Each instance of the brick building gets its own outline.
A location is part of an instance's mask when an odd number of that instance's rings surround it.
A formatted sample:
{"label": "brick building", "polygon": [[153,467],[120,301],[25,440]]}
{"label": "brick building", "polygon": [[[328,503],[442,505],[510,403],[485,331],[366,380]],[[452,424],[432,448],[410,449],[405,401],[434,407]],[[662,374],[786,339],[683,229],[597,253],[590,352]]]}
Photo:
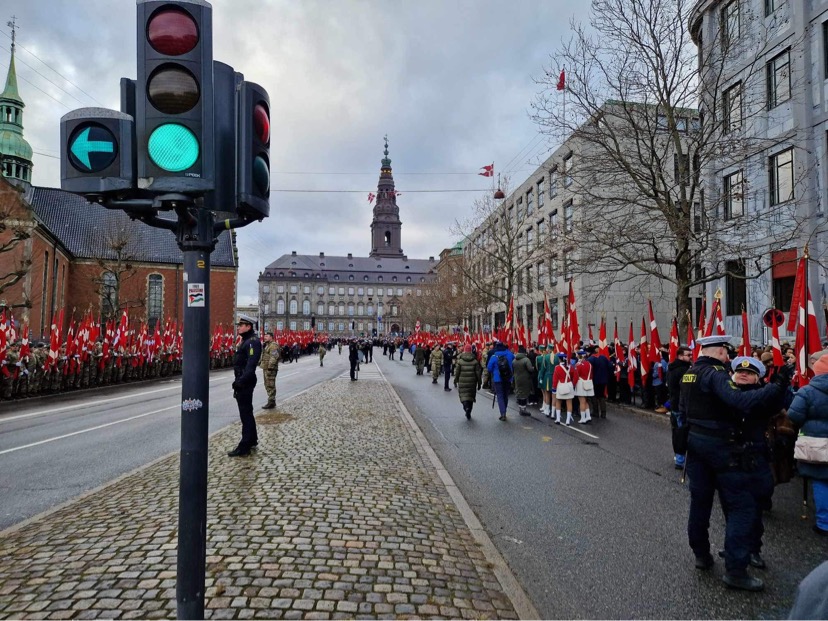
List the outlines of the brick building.
{"label": "brick building", "polygon": [[[24,106],[17,89],[13,44],[9,70],[4,91],[0,96],[0,287],[0,302],[12,307],[15,316],[29,323],[33,339],[46,338],[54,315],[64,307],[67,323],[73,314],[78,317],[89,309],[103,318],[118,316],[126,307],[132,320],[176,319],[181,326],[183,322],[184,275],[181,252],[171,231],[152,228],[141,222],[131,220],[124,212],[107,209],[68,192],[31,185],[32,150],[23,137],[22,113]],[[234,232],[224,231],[219,235],[212,259],[210,310],[212,324],[233,325],[237,283],[237,257]]]}

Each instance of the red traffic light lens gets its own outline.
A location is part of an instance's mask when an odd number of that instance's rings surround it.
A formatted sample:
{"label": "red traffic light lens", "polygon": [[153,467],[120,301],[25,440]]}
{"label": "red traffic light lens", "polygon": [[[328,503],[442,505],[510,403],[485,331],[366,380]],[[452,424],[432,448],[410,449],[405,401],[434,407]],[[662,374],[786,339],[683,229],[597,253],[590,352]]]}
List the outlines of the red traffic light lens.
{"label": "red traffic light lens", "polygon": [[185,11],[176,7],[167,6],[160,9],[153,14],[147,25],[147,38],[151,46],[158,52],[165,55],[176,56],[188,53],[194,49],[199,40],[198,26],[192,16]]}
{"label": "red traffic light lens", "polygon": [[147,84],[147,95],[150,102],[156,109],[165,114],[179,114],[189,111],[198,103],[200,95],[199,85],[196,79],[189,71],[178,65],[162,65],[153,72]]}
{"label": "red traffic light lens", "polygon": [[261,143],[265,145],[269,144],[270,136],[270,122],[268,110],[261,102],[255,105],[253,112],[253,125],[256,136]]}

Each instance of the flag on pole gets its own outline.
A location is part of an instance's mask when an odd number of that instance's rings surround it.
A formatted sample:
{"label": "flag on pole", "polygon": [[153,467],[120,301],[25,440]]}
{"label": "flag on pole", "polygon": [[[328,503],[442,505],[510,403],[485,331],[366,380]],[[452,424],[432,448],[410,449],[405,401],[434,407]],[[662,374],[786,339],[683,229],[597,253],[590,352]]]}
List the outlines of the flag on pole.
{"label": "flag on pole", "polygon": [[561,70],[558,81],[556,87],[557,91],[561,91],[565,90],[565,84],[566,80],[565,75],[565,70]]}
{"label": "flag on pole", "polygon": [[693,357],[694,362],[697,355],[697,350],[694,331],[693,326],[692,315],[688,310],[687,340],[687,346],[691,350]]}
{"label": "flag on pole", "polygon": [[668,358],[668,363],[672,363],[676,358],[679,345],[679,335],[677,321],[675,315],[672,319]]}
{"label": "flag on pole", "polygon": [[751,356],[751,350],[749,332],[748,316],[746,311],[743,307],[741,314],[742,322],[742,340],[738,351],[739,355],[746,356]]}
{"label": "flag on pole", "polygon": [[623,358],[623,348],[618,335],[617,317],[614,323],[614,338],[615,360],[615,371],[616,381],[620,381],[621,361]]}
{"label": "flag on pole", "polygon": [[697,337],[694,341],[693,358],[694,362],[698,358],[700,351],[700,347],[699,340],[706,335],[706,297],[703,296],[698,320],[697,333]]}
{"label": "flag on pole", "polygon": [[790,313],[798,316],[798,322],[796,326],[795,347],[797,375],[799,379],[799,387],[807,385],[813,376],[813,370],[808,367],[808,359],[811,353],[818,351],[821,347],[819,339],[818,326],[814,308],[807,281],[807,273],[808,251],[806,246],[805,252],[799,263],[795,280],[795,287],[799,285],[799,291],[794,290],[793,301]]}
{"label": "flag on pole", "polygon": [[713,305],[708,323],[706,327],[704,337],[713,335],[714,328],[716,331],[716,336],[725,335],[721,304],[721,297],[715,297]]}
{"label": "flag on pole", "polygon": [[569,283],[568,310],[568,320],[569,332],[568,337],[570,349],[568,353],[572,353],[576,351],[579,345],[580,337],[579,327],[576,306],[576,301],[573,286],[573,282],[571,279]]}
{"label": "flag on pole", "polygon": [[639,365],[636,356],[636,344],[634,338],[633,323],[631,320],[629,333],[628,360],[628,383],[631,390],[634,390],[635,382],[635,371]]}
{"label": "flag on pole", "polygon": [[773,320],[772,325],[772,334],[771,341],[773,357],[773,363],[775,367],[780,367],[785,363],[782,355],[779,334],[779,326],[777,322]]}
{"label": "flag on pole", "polygon": [[602,314],[599,330],[598,355],[601,355],[609,359],[609,350],[607,341],[606,326],[605,318]]}
{"label": "flag on pole", "polygon": [[660,350],[661,348],[661,343],[651,301],[652,300],[648,300],[648,305],[650,324],[651,357],[652,362],[660,362],[662,358]]}
{"label": "flag on pole", "polygon": [[651,367],[650,363],[652,359],[650,353],[648,343],[647,328],[644,317],[642,317],[639,353],[642,377],[642,386],[644,383],[644,378],[649,375],[649,372]]}
{"label": "flag on pole", "polygon": [[370,205],[373,202],[376,197],[377,196],[373,193],[368,193],[368,197],[367,199]]}
{"label": "flag on pole", "polygon": [[479,176],[489,177],[493,177],[494,173],[494,162],[490,165],[483,166],[479,169],[483,171],[478,173]]}

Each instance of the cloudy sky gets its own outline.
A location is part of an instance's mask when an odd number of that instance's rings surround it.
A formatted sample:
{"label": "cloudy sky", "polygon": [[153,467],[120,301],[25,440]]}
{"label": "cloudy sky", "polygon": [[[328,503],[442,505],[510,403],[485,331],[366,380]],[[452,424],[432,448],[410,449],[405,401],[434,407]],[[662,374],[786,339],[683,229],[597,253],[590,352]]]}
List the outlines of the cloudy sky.
{"label": "cloudy sky", "polygon": [[[476,175],[481,166],[492,163],[519,184],[556,145],[540,134],[529,117],[529,106],[539,87],[534,82],[549,66],[551,53],[569,36],[570,20],[587,21],[589,0],[214,0],[214,56],[269,90],[272,109],[271,218],[239,230],[239,304],[255,301],[257,273],[280,255],[294,250],[301,254],[366,255],[370,249],[371,208],[366,193],[376,190],[384,137],[387,133],[403,228],[403,251],[411,258],[434,256],[455,242],[449,230],[454,219],[468,216],[473,200],[490,187],[491,180]],[[35,150],[33,181],[38,186],[59,187],[59,119],[68,111],[85,106],[119,107],[119,79],[136,74],[136,13],[134,0],[30,0],[13,6],[19,29],[16,59],[20,91],[25,103],[25,136]],[[10,27],[0,28],[0,70],[5,77],[8,67]]]}

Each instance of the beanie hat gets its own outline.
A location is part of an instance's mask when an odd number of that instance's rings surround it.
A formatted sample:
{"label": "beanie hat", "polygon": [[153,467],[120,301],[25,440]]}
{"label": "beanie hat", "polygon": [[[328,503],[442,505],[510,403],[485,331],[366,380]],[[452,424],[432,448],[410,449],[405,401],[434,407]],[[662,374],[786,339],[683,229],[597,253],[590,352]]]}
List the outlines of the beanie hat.
{"label": "beanie hat", "polygon": [[761,358],[760,359],[763,364],[767,365],[772,364],[773,360],[773,356],[772,352],[765,352],[761,354]]}
{"label": "beanie hat", "polygon": [[828,373],[828,354],[821,357],[814,363],[813,368],[815,375],[820,375]]}
{"label": "beanie hat", "polygon": [[472,347],[470,344],[466,344],[463,349],[463,353],[471,353],[472,351]]}

